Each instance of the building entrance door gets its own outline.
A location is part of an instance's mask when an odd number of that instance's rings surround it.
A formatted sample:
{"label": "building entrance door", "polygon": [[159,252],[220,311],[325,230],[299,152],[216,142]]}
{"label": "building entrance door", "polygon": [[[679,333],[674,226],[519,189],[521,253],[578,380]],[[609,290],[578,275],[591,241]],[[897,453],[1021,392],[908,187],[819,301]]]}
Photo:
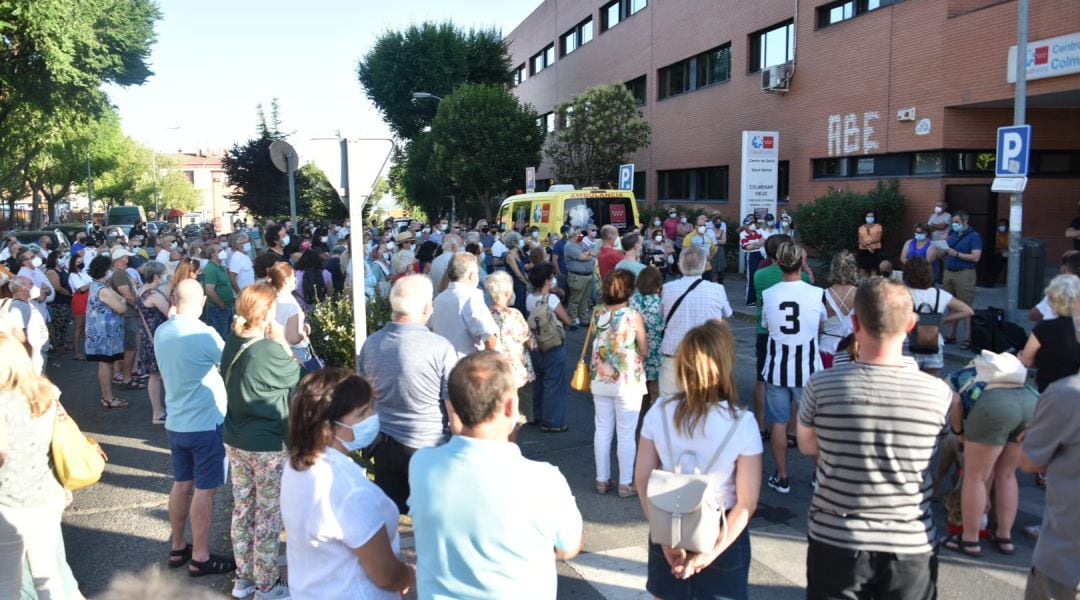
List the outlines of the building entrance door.
{"label": "building entrance door", "polygon": [[954,214],[958,210],[962,210],[970,214],[969,225],[982,236],[983,246],[982,256],[976,267],[978,286],[992,286],[993,282],[997,212],[998,194],[991,191],[991,184],[947,184],[945,188],[945,198],[949,212]]}

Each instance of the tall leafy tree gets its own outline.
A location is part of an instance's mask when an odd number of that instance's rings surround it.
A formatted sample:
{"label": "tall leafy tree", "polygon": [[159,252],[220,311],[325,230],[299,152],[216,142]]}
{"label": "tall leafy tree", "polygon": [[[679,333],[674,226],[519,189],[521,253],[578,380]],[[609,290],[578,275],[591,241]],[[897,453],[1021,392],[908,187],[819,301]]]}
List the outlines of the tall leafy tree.
{"label": "tall leafy tree", "polygon": [[374,104],[397,137],[403,140],[411,140],[420,135],[436,115],[437,103],[436,99],[413,101],[411,93],[426,92],[444,98],[462,83],[506,85],[510,82],[511,66],[506,44],[499,29],[476,29],[464,31],[449,22],[439,23],[426,22],[398,31],[384,33],[359,63],[358,76],[367,96]]}
{"label": "tall leafy tree", "polygon": [[[236,189],[233,198],[238,205],[259,216],[289,214],[288,176],[272,164],[269,149],[273,141],[286,139],[281,130],[281,121],[278,103],[273,99],[269,117],[260,103],[257,107],[256,137],[242,143],[234,144],[223,159],[223,165],[229,181]],[[297,210],[303,212],[298,192]]]}
{"label": "tall leafy tree", "polygon": [[649,144],[651,140],[651,127],[641,115],[630,91],[621,83],[589,88],[570,102],[561,104],[555,110],[563,124],[548,140],[545,152],[554,165],[558,180],[580,186],[593,185],[606,186],[617,179],[618,166],[626,162],[633,153]]}
{"label": "tall leafy tree", "polygon": [[302,166],[297,170],[296,177],[297,204],[309,207],[305,213],[322,220],[347,218],[348,214],[338,193],[332,185],[323,171],[313,163],[309,163]]}
{"label": "tall leafy tree", "polygon": [[8,196],[24,188],[25,171],[33,160],[66,128],[79,121],[80,116],[104,114],[108,109],[108,101],[101,88],[106,82],[124,86],[142,84],[152,74],[147,62],[154,39],[153,24],[161,15],[153,0],[1,0],[0,5],[0,149],[0,187]]}
{"label": "tall leafy tree", "polygon": [[432,160],[428,167],[449,181],[450,189],[459,195],[459,207],[474,208],[475,212],[491,218],[498,207],[491,199],[513,189],[514,182],[522,179],[526,167],[540,163],[543,133],[536,111],[531,106],[523,105],[504,86],[485,84],[466,84],[459,87],[441,103],[432,125]]}

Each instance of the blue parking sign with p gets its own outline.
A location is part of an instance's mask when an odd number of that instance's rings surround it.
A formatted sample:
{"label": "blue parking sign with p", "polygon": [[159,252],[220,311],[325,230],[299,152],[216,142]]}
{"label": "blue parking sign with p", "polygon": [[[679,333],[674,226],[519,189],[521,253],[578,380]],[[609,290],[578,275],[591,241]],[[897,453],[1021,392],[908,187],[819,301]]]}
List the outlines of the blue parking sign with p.
{"label": "blue parking sign with p", "polygon": [[619,189],[622,190],[633,191],[634,168],[634,164],[625,164],[620,166],[619,175]]}
{"label": "blue parking sign with p", "polygon": [[997,131],[996,166],[995,173],[997,177],[1023,177],[1028,175],[1031,150],[1031,125],[1026,125],[1001,127]]}

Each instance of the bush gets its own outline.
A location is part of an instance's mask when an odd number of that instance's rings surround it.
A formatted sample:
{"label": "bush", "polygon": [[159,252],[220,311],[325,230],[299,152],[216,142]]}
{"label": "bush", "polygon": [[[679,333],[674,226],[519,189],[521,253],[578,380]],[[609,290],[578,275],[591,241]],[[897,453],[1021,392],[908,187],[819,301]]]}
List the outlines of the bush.
{"label": "bush", "polygon": [[[356,363],[353,315],[353,303],[351,294],[346,293],[332,296],[315,305],[307,316],[311,329],[310,339],[314,350],[328,365],[353,369]],[[368,336],[382,328],[390,319],[390,309],[389,300],[384,297],[368,301],[366,311]]]}
{"label": "bush", "polygon": [[876,211],[877,221],[885,228],[886,238],[898,232],[903,223],[904,209],[904,198],[900,191],[899,180],[879,181],[874,189],[866,193],[859,193],[844,189],[833,191],[808,203],[791,210],[800,243],[817,251],[820,258],[827,262],[840,250],[855,251],[858,241],[858,227],[864,224],[865,213],[869,210]]}

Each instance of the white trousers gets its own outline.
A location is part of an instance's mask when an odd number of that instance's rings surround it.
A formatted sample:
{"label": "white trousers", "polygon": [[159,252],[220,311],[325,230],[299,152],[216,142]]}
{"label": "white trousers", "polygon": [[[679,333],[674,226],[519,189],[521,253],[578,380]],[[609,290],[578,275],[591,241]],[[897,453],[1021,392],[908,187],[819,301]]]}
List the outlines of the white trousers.
{"label": "white trousers", "polygon": [[63,580],[58,559],[61,517],[63,509],[63,503],[61,498],[36,507],[22,508],[0,507],[0,598],[19,598],[23,571],[23,559],[27,560],[39,600],[62,600],[66,598]]}
{"label": "white trousers", "polygon": [[665,398],[670,398],[681,391],[677,381],[676,370],[676,363],[673,357],[664,356],[662,362],[661,370],[659,380],[659,396]]}
{"label": "white trousers", "polygon": [[632,483],[636,449],[634,437],[641,407],[642,396],[619,397],[594,395],[595,413],[595,423],[594,446],[596,470],[596,479],[599,483],[611,480],[611,444],[614,436],[617,441],[617,456],[619,465],[619,485],[628,485]]}

